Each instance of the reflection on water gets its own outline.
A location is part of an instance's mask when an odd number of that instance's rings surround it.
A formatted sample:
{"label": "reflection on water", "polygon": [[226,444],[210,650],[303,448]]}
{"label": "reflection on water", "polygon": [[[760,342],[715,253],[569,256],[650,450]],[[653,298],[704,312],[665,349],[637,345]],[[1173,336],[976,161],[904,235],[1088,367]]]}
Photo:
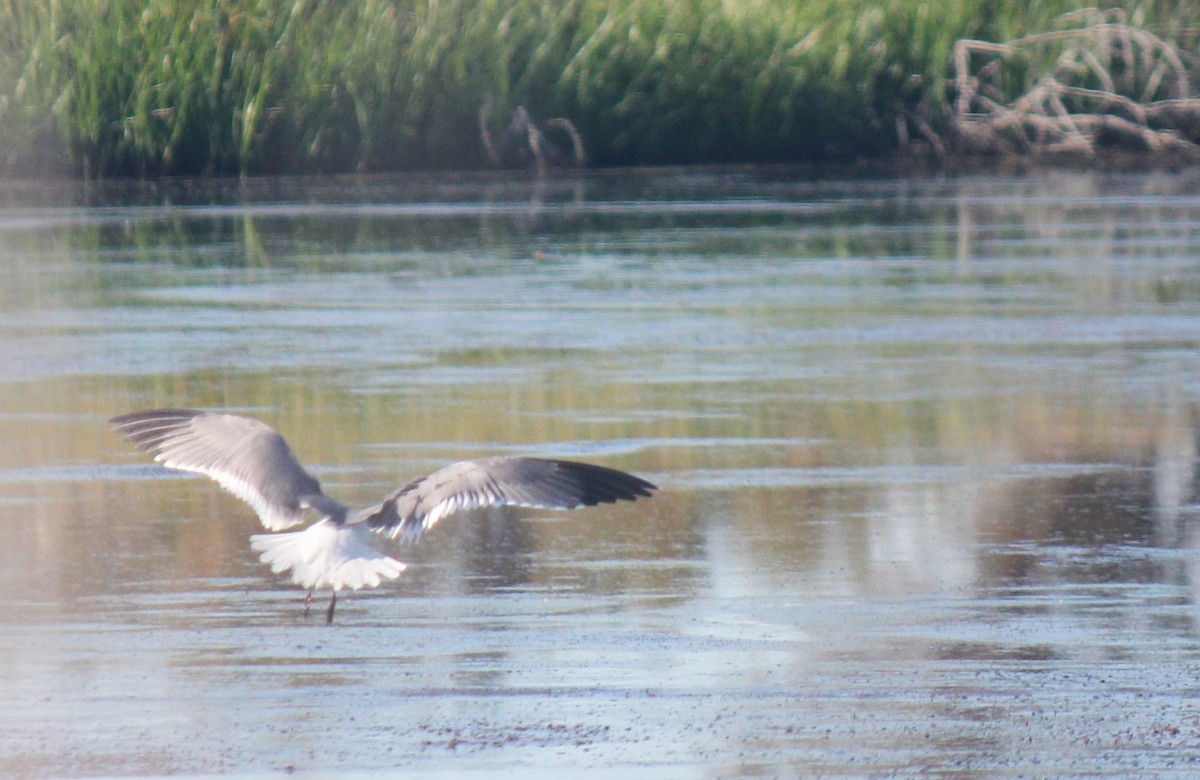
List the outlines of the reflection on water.
{"label": "reflection on water", "polygon": [[[669,776],[944,772],[958,774],[1165,771],[1200,761],[1191,680],[1199,662],[1195,480],[1200,312],[1200,197],[1190,176],[978,178],[938,181],[819,181],[749,173],[617,175],[538,183],[458,178],[5,185],[0,192],[0,511],[0,691],[0,773],[37,775],[400,770],[430,774],[560,770]],[[156,405],[228,407],[263,417],[282,431],[332,496],[365,505],[407,479],[458,458],[512,451],[592,459],[639,473],[663,486],[653,501],[561,515],[482,514],[446,524],[398,556],[413,564],[397,584],[347,598],[333,631],[300,618],[301,595],[258,563],[247,545],[254,513],[203,480],[170,478],[117,441],[103,422],[115,413]]]}

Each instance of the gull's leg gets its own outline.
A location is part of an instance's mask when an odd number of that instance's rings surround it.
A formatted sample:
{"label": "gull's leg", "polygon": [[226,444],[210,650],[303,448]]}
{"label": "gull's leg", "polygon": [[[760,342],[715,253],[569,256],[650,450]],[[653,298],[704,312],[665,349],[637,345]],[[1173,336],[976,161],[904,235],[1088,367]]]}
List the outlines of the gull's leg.
{"label": "gull's leg", "polygon": [[332,625],[336,602],[336,590],[334,590],[331,597],[327,612],[327,625]]}
{"label": "gull's leg", "polygon": [[308,618],[310,614],[310,609],[313,598],[313,591],[310,589],[307,593],[304,602],[304,617]]}

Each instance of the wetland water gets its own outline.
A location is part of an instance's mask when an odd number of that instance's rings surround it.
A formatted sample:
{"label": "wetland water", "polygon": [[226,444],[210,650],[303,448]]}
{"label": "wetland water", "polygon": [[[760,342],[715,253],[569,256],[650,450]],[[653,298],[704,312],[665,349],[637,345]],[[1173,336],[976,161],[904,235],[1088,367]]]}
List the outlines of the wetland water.
{"label": "wetland water", "polygon": [[[1184,175],[821,181],[740,173],[606,174],[539,185],[490,179],[366,179],[103,185],[0,184],[0,721],[0,774],[8,776],[361,774],[640,777],[1127,774],[1194,775],[1200,759],[1200,516],[1195,497],[1200,349],[1200,180]],[[302,593],[257,561],[246,538],[258,528],[251,510],[204,479],[169,476],[111,434],[106,418],[133,409],[162,405],[236,408],[277,426],[332,496],[361,505],[452,459],[507,452],[574,457],[630,470],[661,485],[653,500],[576,512],[463,517],[392,553],[412,565],[399,581],[340,599],[335,626],[301,617]]]}

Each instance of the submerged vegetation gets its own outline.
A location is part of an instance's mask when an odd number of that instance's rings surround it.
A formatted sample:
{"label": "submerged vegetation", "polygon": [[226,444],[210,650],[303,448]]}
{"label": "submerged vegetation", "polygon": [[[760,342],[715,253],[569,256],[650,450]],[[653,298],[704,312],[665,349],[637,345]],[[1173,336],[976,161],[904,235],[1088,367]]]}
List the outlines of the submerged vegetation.
{"label": "submerged vegetation", "polygon": [[[912,0],[558,0],[220,0],[10,0],[0,8],[0,170],[39,170],[52,163],[90,176],[466,168],[521,162],[556,148],[599,165],[798,161],[883,155],[915,142],[937,150],[954,127],[954,49],[960,40],[1011,41],[1042,33],[1082,4],[1058,0],[1017,4],[975,0],[952,3]],[[1196,65],[1184,52],[1200,21],[1200,9],[1188,1],[1126,3],[1122,18],[1172,45],[1185,72]]]}

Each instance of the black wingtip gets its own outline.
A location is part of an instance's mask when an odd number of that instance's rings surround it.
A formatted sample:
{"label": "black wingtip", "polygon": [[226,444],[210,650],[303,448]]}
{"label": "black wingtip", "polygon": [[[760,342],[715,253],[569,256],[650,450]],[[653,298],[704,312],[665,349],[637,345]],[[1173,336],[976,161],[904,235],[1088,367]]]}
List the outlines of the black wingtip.
{"label": "black wingtip", "polygon": [[631,501],[650,496],[659,487],[648,481],[623,471],[606,467],[571,461],[559,461],[559,467],[569,474],[578,487],[580,503],[585,506],[622,501]]}

